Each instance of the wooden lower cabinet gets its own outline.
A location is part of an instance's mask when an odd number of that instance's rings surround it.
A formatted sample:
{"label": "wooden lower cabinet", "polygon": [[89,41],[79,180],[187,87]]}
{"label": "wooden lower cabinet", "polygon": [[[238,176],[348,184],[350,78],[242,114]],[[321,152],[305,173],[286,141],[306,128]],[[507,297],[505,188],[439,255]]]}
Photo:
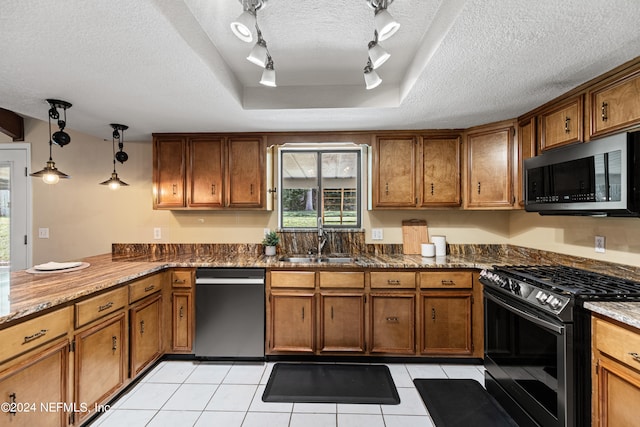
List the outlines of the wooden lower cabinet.
{"label": "wooden lower cabinet", "polygon": [[135,304],[130,311],[130,348],[131,376],[134,377],[162,355],[162,338],[161,334],[162,316],[162,298],[161,293],[143,300]]}
{"label": "wooden lower cabinet", "polygon": [[604,427],[631,426],[638,425],[640,402],[640,343],[640,330],[606,319],[596,317],[592,318],[593,373],[592,371],[593,400],[592,404],[593,412],[592,425]]}
{"label": "wooden lower cabinet", "polygon": [[[68,417],[73,408],[68,399],[68,382],[67,382],[69,342],[67,338],[42,350],[34,351],[34,355],[26,360],[0,373],[0,402],[3,406],[0,412],[0,426],[24,426],[53,427],[69,425]],[[61,407],[56,405],[67,405]]]}
{"label": "wooden lower cabinet", "polygon": [[314,293],[286,292],[279,292],[270,294],[270,335],[269,350],[275,352],[289,352],[314,353],[314,342],[315,326]]}
{"label": "wooden lower cabinet", "polygon": [[370,337],[371,353],[388,353],[415,354],[415,293],[370,293]]}
{"label": "wooden lower cabinet", "polygon": [[[127,377],[127,325],[125,312],[121,311],[117,314],[99,322],[95,325],[76,333],[75,338],[75,394],[74,399],[76,406],[85,405],[91,410],[96,404],[101,404],[123,386]],[[76,421],[80,421],[90,414],[82,411]]]}
{"label": "wooden lower cabinet", "polygon": [[425,292],[421,294],[422,318],[422,331],[420,345],[420,353],[425,354],[454,355],[471,355],[473,351],[472,330],[472,291],[443,291],[441,292]]}
{"label": "wooden lower cabinet", "polygon": [[192,351],[194,331],[193,312],[193,300],[191,291],[177,291],[172,293],[172,352],[184,352],[189,353]]}
{"label": "wooden lower cabinet", "polygon": [[365,297],[363,293],[321,293],[320,298],[320,314],[321,318],[320,325],[320,336],[319,351],[324,352],[357,352],[361,353],[366,350],[364,325],[365,313]]}

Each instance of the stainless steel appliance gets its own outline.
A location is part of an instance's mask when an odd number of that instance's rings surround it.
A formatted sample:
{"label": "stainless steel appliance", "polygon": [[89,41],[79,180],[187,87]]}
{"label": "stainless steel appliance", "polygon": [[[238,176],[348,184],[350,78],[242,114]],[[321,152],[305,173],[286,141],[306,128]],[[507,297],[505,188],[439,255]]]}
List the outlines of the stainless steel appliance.
{"label": "stainless steel appliance", "polygon": [[573,145],[552,150],[524,161],[525,209],[548,215],[584,215],[607,216],[640,216],[640,132],[613,135],[586,143]]}
{"label": "stainless steel appliance", "polygon": [[197,268],[196,273],[196,333],[194,351],[196,357],[208,359],[226,359],[257,360],[264,359],[265,303],[265,270],[256,268]]}
{"label": "stainless steel appliance", "polygon": [[480,280],[484,285],[485,313],[485,386],[521,426],[538,426],[569,427],[591,425],[591,371],[590,367],[591,327],[590,312],[582,307],[586,300],[640,300],[640,283],[564,266],[496,266],[490,270],[482,270]]}

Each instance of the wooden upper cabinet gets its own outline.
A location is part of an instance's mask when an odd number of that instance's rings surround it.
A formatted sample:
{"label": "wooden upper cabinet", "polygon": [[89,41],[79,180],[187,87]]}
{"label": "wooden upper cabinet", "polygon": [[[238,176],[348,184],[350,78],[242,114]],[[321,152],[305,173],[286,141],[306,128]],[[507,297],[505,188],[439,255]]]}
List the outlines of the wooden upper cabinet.
{"label": "wooden upper cabinet", "polygon": [[186,188],[185,176],[186,166],[186,138],[180,137],[164,137],[160,138],[154,137],[153,161],[154,165],[153,171],[154,193],[154,209],[173,208],[181,208],[186,206],[186,196],[185,192]]}
{"label": "wooden upper cabinet", "polygon": [[420,206],[425,207],[450,206],[459,206],[461,202],[460,189],[460,149],[461,143],[459,137],[451,138],[430,138],[424,137],[422,141],[422,194]]}
{"label": "wooden upper cabinet", "polygon": [[542,112],[539,117],[540,139],[540,151],[543,151],[560,146],[583,141],[583,118],[584,114],[583,101],[583,95],[579,95],[566,101],[552,106]]}
{"label": "wooden upper cabinet", "polygon": [[465,208],[510,208],[514,205],[512,186],[512,154],[513,136],[515,132],[513,127],[508,125],[500,126],[491,126],[480,127],[468,132],[466,138],[467,170]]}
{"label": "wooden upper cabinet", "polygon": [[595,137],[623,129],[640,123],[640,70],[636,70],[635,72],[606,82],[601,86],[595,88],[589,92],[591,108],[590,115],[591,122],[590,131],[590,136]]}
{"label": "wooden upper cabinet", "polygon": [[529,118],[519,121],[518,125],[517,164],[517,172],[514,178],[517,202],[519,207],[524,207],[524,178],[523,163],[525,159],[533,157],[536,155],[536,121],[533,116]]}
{"label": "wooden upper cabinet", "polygon": [[416,157],[417,139],[411,135],[406,137],[377,137],[375,141],[374,150],[373,207],[378,208],[391,208],[416,207],[417,202],[416,193]]}
{"label": "wooden upper cabinet", "polygon": [[228,206],[232,208],[260,208],[265,206],[265,183],[264,179],[265,173],[265,159],[266,147],[263,138],[258,137],[248,138],[234,137],[228,139]]}
{"label": "wooden upper cabinet", "polygon": [[224,139],[220,137],[204,137],[200,138],[192,138],[189,142],[189,177],[190,188],[188,200],[188,206],[193,207],[222,207],[224,203],[223,196],[224,188],[223,184],[224,172]]}

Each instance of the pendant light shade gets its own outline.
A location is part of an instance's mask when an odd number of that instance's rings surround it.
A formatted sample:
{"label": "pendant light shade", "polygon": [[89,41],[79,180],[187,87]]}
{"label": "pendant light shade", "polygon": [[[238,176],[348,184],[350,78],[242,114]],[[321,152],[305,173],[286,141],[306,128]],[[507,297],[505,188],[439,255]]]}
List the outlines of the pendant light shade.
{"label": "pendant light shade", "polygon": [[367,91],[368,90],[374,89],[382,83],[382,79],[378,75],[373,69],[371,62],[371,60],[369,60],[364,70],[364,77]]}
{"label": "pendant light shade", "polygon": [[276,76],[274,68],[273,61],[269,55],[266,67],[263,71],[260,83],[265,86],[272,87],[276,87]]}
{"label": "pendant light shade", "polygon": [[[72,177],[60,171],[56,168],[55,163],[52,158],[52,147],[54,142],[61,147],[68,144],[71,140],[70,136],[64,131],[66,124],[66,110],[72,106],[69,102],[52,99],[45,100],[51,105],[48,113],[49,117],[49,159],[42,170],[29,174],[33,177],[40,177],[47,184],[54,184],[58,183],[60,179],[68,179]],[[59,130],[52,134],[51,123],[52,119],[57,120]],[[64,119],[61,119],[57,108],[62,108],[64,112]]]}
{"label": "pendant light shade", "polygon": [[374,19],[377,32],[378,32],[379,38],[380,41],[384,41],[392,36],[397,32],[400,27],[400,25],[391,15],[385,7],[380,9],[376,10]]}
{"label": "pendant light shade", "polygon": [[[128,129],[128,126],[120,124],[109,124],[114,130],[112,136],[113,166],[113,171],[110,178],[100,183],[100,185],[107,185],[112,190],[116,190],[123,186],[127,186],[130,185],[119,179],[116,170],[116,160],[122,163],[126,162],[128,159],[128,155],[123,151],[124,141],[124,131]],[[116,153],[115,144],[116,140],[118,140],[119,151]]]}
{"label": "pendant light shade", "polygon": [[252,32],[256,25],[256,17],[255,13],[249,10],[245,10],[237,19],[230,24],[232,32],[239,39],[244,42],[249,43],[253,41],[253,34]]}
{"label": "pendant light shade", "polygon": [[250,52],[246,59],[255,64],[265,68],[268,60],[268,54],[266,42],[258,31],[258,40]]}
{"label": "pendant light shade", "polygon": [[368,53],[372,63],[372,68],[377,69],[383,64],[390,58],[390,54],[383,49],[376,41],[371,41],[368,46]]}

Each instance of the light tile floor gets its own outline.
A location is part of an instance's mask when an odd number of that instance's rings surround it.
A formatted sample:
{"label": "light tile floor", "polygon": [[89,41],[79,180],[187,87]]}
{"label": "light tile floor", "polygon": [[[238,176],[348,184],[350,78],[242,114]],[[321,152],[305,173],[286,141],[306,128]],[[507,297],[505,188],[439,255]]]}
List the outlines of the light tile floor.
{"label": "light tile floor", "polygon": [[433,423],[421,399],[412,382],[413,378],[468,378],[477,380],[484,385],[484,367],[476,365],[421,364],[388,364],[401,399],[400,405],[318,404],[286,403],[264,403],[261,398],[274,362],[260,363],[177,361],[163,361],[146,374],[138,383],[112,405],[110,409],[92,423],[92,427],[178,426],[267,427],[433,427]]}

